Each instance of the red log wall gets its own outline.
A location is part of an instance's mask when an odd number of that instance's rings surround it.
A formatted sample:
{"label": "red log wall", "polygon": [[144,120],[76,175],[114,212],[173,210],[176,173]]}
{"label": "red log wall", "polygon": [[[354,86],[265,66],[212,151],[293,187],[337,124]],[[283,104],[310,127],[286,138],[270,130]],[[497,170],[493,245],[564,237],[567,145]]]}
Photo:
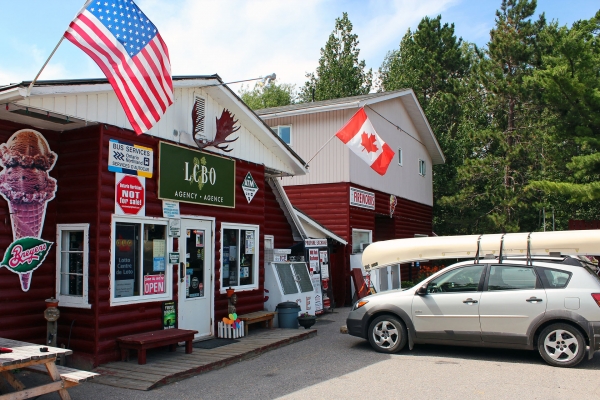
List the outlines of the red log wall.
{"label": "red log wall", "polygon": [[[397,204],[392,218],[389,217],[389,206],[390,194],[353,184],[344,183],[310,185],[286,186],[285,190],[293,205],[316,221],[348,242],[343,254],[336,254],[331,263],[332,272],[334,296],[337,305],[351,305],[351,293],[350,256],[352,252],[352,229],[373,230],[373,241],[412,237],[416,234],[432,235],[432,207],[402,198],[397,198]],[[370,210],[349,205],[349,198],[350,186],[367,191],[375,193],[375,210]],[[406,280],[408,272],[407,266],[402,265],[401,278]]]}

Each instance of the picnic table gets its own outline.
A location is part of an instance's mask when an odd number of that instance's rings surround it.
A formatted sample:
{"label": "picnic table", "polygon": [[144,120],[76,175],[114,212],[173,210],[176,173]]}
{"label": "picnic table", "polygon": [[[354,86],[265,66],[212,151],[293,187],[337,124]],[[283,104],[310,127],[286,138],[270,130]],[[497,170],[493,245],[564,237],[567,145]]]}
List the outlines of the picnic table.
{"label": "picnic table", "polygon": [[[0,394],[0,400],[13,400],[30,398],[57,391],[62,400],[67,400],[71,398],[66,389],[77,385],[81,382],[91,378],[97,374],[85,371],[56,366],[57,356],[73,354],[71,350],[1,338],[0,339],[0,377],[4,378],[16,391],[5,394]],[[45,384],[30,388],[26,388],[24,384],[10,371],[15,369],[32,369],[46,373],[51,379],[51,383]]]}

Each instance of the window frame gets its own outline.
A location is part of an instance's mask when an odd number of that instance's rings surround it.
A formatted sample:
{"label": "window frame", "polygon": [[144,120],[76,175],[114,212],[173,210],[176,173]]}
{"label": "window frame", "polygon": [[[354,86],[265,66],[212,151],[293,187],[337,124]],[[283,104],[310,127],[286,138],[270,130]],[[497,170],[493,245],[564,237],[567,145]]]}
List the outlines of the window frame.
{"label": "window frame", "polygon": [[[286,125],[278,125],[271,127],[271,128],[281,140],[289,146],[292,146],[293,142],[292,126],[293,125],[290,124]],[[283,127],[284,128],[289,128],[290,132],[290,139],[288,144],[281,136],[280,131],[279,129]]]}
{"label": "window frame", "polygon": [[425,177],[426,175],[426,161],[422,159],[419,159],[418,162],[418,169],[419,175]]}
{"label": "window frame", "polygon": [[[483,290],[487,292],[512,292],[522,290],[534,290],[545,289],[540,278],[540,274],[537,272],[535,267],[530,266],[526,265],[510,264],[499,263],[497,264],[489,264],[486,278]],[[492,267],[509,268],[514,268],[529,269],[532,271],[535,278],[535,287],[531,288],[515,288],[493,289],[489,289],[489,283],[492,273]]]}
{"label": "window frame", "polygon": [[369,239],[367,240],[369,240],[368,244],[371,244],[373,241],[373,232],[372,230],[356,228],[353,228],[352,231],[352,250],[351,248],[352,253],[350,254],[361,254],[364,250],[361,248],[355,251],[354,234],[355,232],[360,233],[368,233]]}
{"label": "window frame", "polygon": [[397,151],[398,159],[398,164],[399,166],[403,166],[403,152],[401,147],[399,147]]}
{"label": "window frame", "polygon": [[[481,292],[486,289],[483,287],[485,281],[487,284],[487,279],[489,268],[489,266],[485,264],[469,264],[465,265],[462,265],[456,268],[454,268],[429,280],[426,284],[427,290],[427,295],[439,295],[461,293],[466,293]],[[477,266],[482,266],[482,271],[481,276],[476,288],[473,290],[458,291],[430,292],[429,288],[433,281],[437,280],[460,269],[474,267]]]}
{"label": "window frame", "polygon": [[[91,305],[89,301],[89,223],[77,223],[73,224],[57,224],[56,239],[57,246],[56,253],[56,297],[61,307],[83,308],[90,309]],[[62,258],[63,248],[62,250],[63,234],[65,231],[83,231],[83,264],[82,266],[83,280],[82,296],[78,296],[61,294],[62,270]]]}
{"label": "window frame", "polygon": [[[249,291],[259,289],[259,273],[260,269],[258,264],[260,259],[260,226],[258,225],[237,223],[223,222],[222,221],[220,229],[220,268],[219,291],[221,294],[226,293],[226,291],[229,287],[233,288],[236,292]],[[227,286],[223,286],[223,275],[222,273],[223,265],[224,229],[238,230],[238,244],[241,239],[241,230],[254,230],[255,234],[255,248],[253,266],[253,283],[249,285]],[[238,252],[237,256],[239,260],[239,252],[242,247],[238,245]],[[239,281],[239,264],[238,266],[238,283]]]}
{"label": "window frame", "polygon": [[[168,234],[168,218],[148,217],[141,217],[113,214],[111,222],[111,234],[110,239],[111,243],[110,272],[110,305],[114,306],[134,304],[171,300],[173,296],[173,274],[171,266],[168,262],[168,250],[173,248],[172,243],[172,238]],[[115,283],[115,258],[116,254],[115,243],[115,235],[117,222],[140,224],[140,231],[143,235],[143,224],[165,225],[165,292],[160,294],[132,296],[126,297],[115,297],[114,293]],[[143,239],[140,239],[139,256],[140,254],[140,265],[136,265],[136,268],[142,268],[143,262]]]}

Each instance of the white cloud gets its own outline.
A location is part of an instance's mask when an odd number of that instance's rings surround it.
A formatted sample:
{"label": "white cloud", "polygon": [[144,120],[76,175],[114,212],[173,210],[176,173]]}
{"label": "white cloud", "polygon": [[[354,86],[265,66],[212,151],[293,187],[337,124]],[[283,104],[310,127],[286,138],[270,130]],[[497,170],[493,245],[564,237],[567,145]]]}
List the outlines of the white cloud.
{"label": "white cloud", "polygon": [[[387,51],[397,48],[402,36],[410,26],[415,26],[423,16],[441,12],[457,0],[396,0],[349,3],[323,0],[291,1],[270,0],[247,2],[234,0],[210,1],[186,0],[178,7],[168,7],[156,0],[146,0],[141,6],[158,27],[169,49],[174,75],[199,75],[217,73],[227,82],[253,78],[276,72],[279,83],[293,83],[298,90],[305,81],[305,73],[315,71],[321,51],[333,29],[335,19],[347,10],[354,27],[353,31],[359,35],[361,59],[366,59],[368,66],[375,70],[380,66]],[[232,85],[235,90],[241,85]]]}

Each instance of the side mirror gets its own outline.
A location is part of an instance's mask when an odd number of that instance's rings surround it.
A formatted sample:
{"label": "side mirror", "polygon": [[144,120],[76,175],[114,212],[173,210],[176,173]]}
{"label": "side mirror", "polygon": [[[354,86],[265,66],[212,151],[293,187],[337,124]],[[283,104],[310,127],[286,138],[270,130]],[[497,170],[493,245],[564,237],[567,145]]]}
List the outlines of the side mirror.
{"label": "side mirror", "polygon": [[424,285],[420,287],[419,288],[416,292],[416,294],[422,296],[427,294],[427,285]]}

